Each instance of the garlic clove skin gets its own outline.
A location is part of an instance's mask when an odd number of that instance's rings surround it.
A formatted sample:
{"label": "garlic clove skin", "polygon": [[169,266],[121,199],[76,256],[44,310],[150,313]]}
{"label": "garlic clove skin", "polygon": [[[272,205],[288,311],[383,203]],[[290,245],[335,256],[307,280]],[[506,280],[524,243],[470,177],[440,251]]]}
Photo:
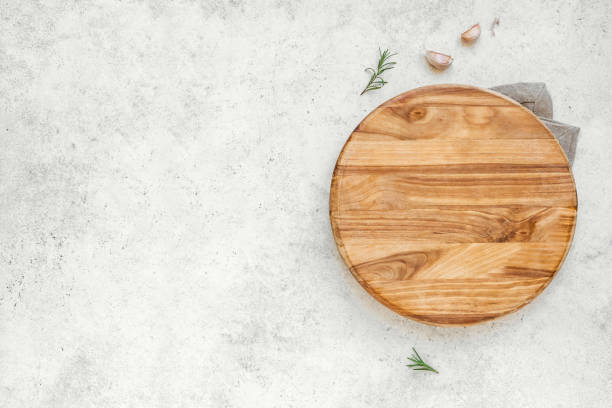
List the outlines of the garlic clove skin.
{"label": "garlic clove skin", "polygon": [[492,23],[490,28],[492,36],[495,36],[495,26],[498,26],[500,24],[500,20],[499,17],[495,17],[495,18]]}
{"label": "garlic clove skin", "polygon": [[425,56],[427,62],[435,68],[439,70],[444,70],[448,68],[452,64],[453,60],[451,56],[433,51],[427,49]]}
{"label": "garlic clove skin", "polygon": [[477,23],[461,34],[461,38],[464,42],[469,43],[476,41],[479,37],[481,33],[481,29],[479,23]]}

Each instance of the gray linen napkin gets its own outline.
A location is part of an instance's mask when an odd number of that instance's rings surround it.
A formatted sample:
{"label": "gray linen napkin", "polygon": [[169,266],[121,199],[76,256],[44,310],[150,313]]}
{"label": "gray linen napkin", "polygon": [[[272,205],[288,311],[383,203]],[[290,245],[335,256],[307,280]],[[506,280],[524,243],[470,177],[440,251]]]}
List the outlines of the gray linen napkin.
{"label": "gray linen napkin", "polygon": [[567,155],[570,165],[573,164],[580,128],[553,120],[553,107],[551,97],[544,83],[537,82],[533,83],[516,83],[497,86],[489,89],[498,92],[515,100],[535,114],[554,135]]}

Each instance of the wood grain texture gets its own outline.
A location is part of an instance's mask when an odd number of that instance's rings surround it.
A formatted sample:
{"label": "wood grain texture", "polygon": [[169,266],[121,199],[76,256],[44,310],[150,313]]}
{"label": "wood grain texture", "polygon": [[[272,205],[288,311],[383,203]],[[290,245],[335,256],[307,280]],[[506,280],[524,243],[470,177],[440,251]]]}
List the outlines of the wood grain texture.
{"label": "wood grain texture", "polygon": [[337,161],[330,190],[330,217],[336,244],[345,262],[359,283],[378,300],[399,314],[433,325],[465,325],[479,323],[515,311],[529,302],[546,287],[562,264],[570,245],[576,221],[577,199],[575,185],[567,159],[556,139],[532,113],[510,99],[490,91],[468,86],[438,85],[414,89],[388,101],[369,114],[351,134]]}

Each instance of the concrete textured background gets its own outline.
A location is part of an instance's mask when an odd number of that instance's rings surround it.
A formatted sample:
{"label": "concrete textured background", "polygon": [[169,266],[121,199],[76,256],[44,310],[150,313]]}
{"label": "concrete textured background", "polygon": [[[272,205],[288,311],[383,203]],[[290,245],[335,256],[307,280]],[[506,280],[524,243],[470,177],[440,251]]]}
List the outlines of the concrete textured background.
{"label": "concrete textured background", "polygon": [[[612,224],[610,199],[612,191],[612,3],[608,1],[362,1],[43,1],[1,0],[0,15],[0,407],[474,407],[609,407],[612,390]],[[329,226],[328,197],[332,168],[345,139],[364,115],[385,100],[405,90],[432,83],[466,83],[485,87],[516,81],[545,81],[554,98],[556,119],[583,127],[574,167],[579,196],[579,217],[573,247],[554,282],[529,306],[495,322],[469,328],[434,328],[403,319],[377,303],[355,282],[337,254]],[[368,76],[362,70],[376,61],[378,45],[399,51],[397,68],[386,75],[388,86],[359,98]],[[454,55],[457,61],[445,74],[431,71],[422,60],[425,46]],[[413,372],[404,366],[413,344],[441,374]],[[477,20],[486,28],[475,47],[462,47],[458,35]],[[496,15],[502,21],[493,38],[487,28]]]}

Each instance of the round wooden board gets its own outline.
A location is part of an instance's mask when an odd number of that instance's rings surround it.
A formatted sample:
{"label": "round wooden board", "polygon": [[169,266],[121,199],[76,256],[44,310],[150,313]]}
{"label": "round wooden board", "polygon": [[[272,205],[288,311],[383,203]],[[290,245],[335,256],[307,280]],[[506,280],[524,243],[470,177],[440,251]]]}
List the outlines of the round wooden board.
{"label": "round wooden board", "polygon": [[330,217],[336,243],[342,257],[359,283],[378,300],[399,314],[433,325],[467,325],[486,321],[517,310],[529,302],[546,287],[562,264],[570,245],[576,221],[577,199],[574,181],[566,156],[552,134],[531,112],[512,100],[494,92],[469,86],[438,85],[419,88],[402,94],[384,103],[367,116],[352,133],[339,156],[333,176],[330,195]]}

